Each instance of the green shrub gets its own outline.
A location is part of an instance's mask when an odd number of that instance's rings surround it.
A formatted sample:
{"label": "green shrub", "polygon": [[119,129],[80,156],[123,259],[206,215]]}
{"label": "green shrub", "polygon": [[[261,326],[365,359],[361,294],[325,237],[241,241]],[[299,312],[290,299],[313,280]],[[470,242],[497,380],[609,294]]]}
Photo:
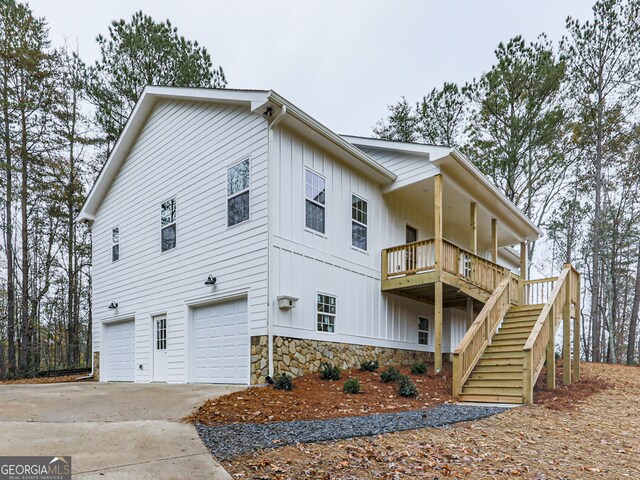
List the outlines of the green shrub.
{"label": "green shrub", "polygon": [[332,380],[336,381],[340,379],[341,371],[339,367],[335,366],[330,363],[326,362],[322,362],[319,367],[320,377],[323,380]]}
{"label": "green shrub", "polygon": [[290,391],[294,389],[292,377],[285,373],[281,373],[283,374],[277,373],[279,374],[274,375],[274,388],[281,390]]}
{"label": "green shrub", "polygon": [[346,380],[343,387],[343,392],[347,394],[357,394],[362,393],[362,390],[361,385],[358,379],[356,378],[351,378],[347,380]]}
{"label": "green shrub", "polygon": [[427,365],[423,362],[417,362],[412,365],[410,370],[412,374],[417,375],[421,375],[426,373],[427,371]]}
{"label": "green shrub", "polygon": [[388,383],[398,381],[401,376],[400,372],[396,369],[393,367],[389,367],[386,371],[382,372],[380,376],[380,379],[382,383]]}
{"label": "green shrub", "polygon": [[379,363],[376,359],[375,361],[367,360],[369,361],[362,362],[359,368],[363,371],[373,372],[379,368]]}
{"label": "green shrub", "polygon": [[400,396],[405,397],[414,397],[418,395],[418,391],[416,386],[412,380],[408,376],[402,375],[398,383],[397,392]]}

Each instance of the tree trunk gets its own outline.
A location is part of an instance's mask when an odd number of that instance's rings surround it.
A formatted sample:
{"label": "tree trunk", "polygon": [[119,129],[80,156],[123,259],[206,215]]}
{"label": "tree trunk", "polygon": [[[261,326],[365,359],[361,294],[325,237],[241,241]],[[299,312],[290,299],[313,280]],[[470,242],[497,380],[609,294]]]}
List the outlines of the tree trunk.
{"label": "tree trunk", "polygon": [[627,349],[627,357],[626,362],[628,365],[632,365],[635,359],[636,337],[637,324],[640,307],[640,246],[638,252],[638,258],[636,272],[634,297],[631,315]]}
{"label": "tree trunk", "polygon": [[593,236],[592,253],[592,269],[590,319],[593,325],[592,344],[592,357],[594,362],[601,362],[601,337],[600,284],[600,272],[601,232],[601,206],[602,184],[602,145],[604,100],[601,89],[597,94],[599,94],[597,110],[596,137],[596,153],[594,161],[595,165],[594,198]]}
{"label": "tree trunk", "polygon": [[28,172],[29,164],[27,146],[27,129],[26,112],[22,108],[21,115],[21,144],[20,148],[21,166],[21,184],[20,189],[21,211],[21,246],[22,262],[21,309],[21,338],[20,369],[23,373],[27,373],[30,369],[31,337],[32,339],[30,316],[30,291],[29,287],[30,273],[30,256],[28,223],[29,219],[28,196]]}

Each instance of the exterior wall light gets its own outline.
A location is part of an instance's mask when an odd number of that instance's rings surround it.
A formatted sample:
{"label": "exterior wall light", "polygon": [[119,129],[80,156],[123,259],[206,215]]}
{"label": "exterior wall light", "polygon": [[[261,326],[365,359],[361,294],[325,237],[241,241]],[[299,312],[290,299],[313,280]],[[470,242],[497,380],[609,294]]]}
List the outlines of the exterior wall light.
{"label": "exterior wall light", "polygon": [[118,303],[112,301],[108,307],[110,309],[117,309],[118,307]]}
{"label": "exterior wall light", "polygon": [[212,275],[209,275],[204,283],[207,286],[212,286],[216,284],[217,278]]}

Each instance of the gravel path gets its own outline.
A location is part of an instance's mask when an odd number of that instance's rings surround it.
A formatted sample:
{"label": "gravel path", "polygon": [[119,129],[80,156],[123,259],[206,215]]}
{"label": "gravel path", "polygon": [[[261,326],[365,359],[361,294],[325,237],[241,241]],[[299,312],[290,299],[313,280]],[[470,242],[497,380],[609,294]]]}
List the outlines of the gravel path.
{"label": "gravel path", "polygon": [[494,415],[505,410],[505,407],[450,404],[443,404],[432,409],[323,420],[306,420],[270,423],[266,424],[236,424],[208,427],[197,423],[196,428],[204,444],[218,460],[225,460],[261,449],[278,447],[300,443],[309,443],[364,436],[429,427],[441,427],[458,422],[475,420]]}

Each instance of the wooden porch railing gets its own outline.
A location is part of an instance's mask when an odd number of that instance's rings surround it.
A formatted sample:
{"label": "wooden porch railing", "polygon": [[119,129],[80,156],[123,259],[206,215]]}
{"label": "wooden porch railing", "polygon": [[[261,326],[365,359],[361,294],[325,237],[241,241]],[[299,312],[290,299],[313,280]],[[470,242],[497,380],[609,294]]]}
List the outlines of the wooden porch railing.
{"label": "wooden porch railing", "polygon": [[[442,271],[461,278],[471,284],[491,293],[503,279],[510,277],[509,269],[503,267],[461,248],[448,240],[442,239],[442,258],[441,263]],[[438,260],[436,256],[435,240],[434,238],[392,247],[382,250],[382,280],[399,276],[416,274],[435,270]]]}
{"label": "wooden porch railing", "polygon": [[555,283],[558,279],[558,277],[552,277],[548,278],[523,281],[524,287],[524,304],[528,305],[545,304],[549,298]]}
{"label": "wooden porch railing", "polygon": [[[546,360],[548,364],[555,363],[555,335],[560,321],[565,315],[568,322],[572,304],[579,305],[579,290],[580,278],[579,274],[571,265],[566,264],[561,273],[556,279],[547,279],[553,282],[553,288],[549,294],[542,310],[523,349],[524,355],[524,373],[523,394],[525,403],[533,403],[533,389]],[[547,375],[554,375],[554,370]],[[538,297],[533,300],[538,303]],[[554,377],[550,382],[556,382]]]}
{"label": "wooden porch railing", "polygon": [[506,277],[500,283],[481,311],[478,315],[453,353],[453,394],[456,399],[462,393],[462,388],[490,341],[511,305],[512,281],[510,277]]}
{"label": "wooden porch railing", "polygon": [[430,239],[393,247],[383,250],[383,267],[385,259],[387,267],[382,273],[384,278],[388,278],[397,276],[414,274],[435,269],[435,243],[434,239]]}

